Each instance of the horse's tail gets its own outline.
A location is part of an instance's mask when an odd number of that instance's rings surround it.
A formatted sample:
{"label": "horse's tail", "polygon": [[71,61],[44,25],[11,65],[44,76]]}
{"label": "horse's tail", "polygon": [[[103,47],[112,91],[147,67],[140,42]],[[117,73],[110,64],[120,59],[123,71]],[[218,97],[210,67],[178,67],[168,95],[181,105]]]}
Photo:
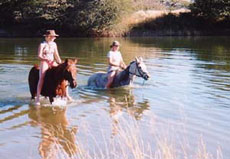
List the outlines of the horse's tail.
{"label": "horse's tail", "polygon": [[34,65],[34,67],[32,67],[29,73],[28,80],[30,91],[31,95],[31,99],[34,99],[36,95],[37,90],[37,86],[39,78],[39,69],[38,65]]}

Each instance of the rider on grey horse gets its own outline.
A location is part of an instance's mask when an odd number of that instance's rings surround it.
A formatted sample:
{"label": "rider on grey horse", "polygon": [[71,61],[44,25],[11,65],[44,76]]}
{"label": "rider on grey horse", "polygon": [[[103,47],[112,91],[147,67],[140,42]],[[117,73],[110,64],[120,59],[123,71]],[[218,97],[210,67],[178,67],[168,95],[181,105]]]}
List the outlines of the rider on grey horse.
{"label": "rider on grey horse", "polygon": [[[135,58],[135,61],[132,61],[128,67],[122,71],[120,73],[119,71],[115,73],[115,76],[113,81],[111,85],[111,88],[122,86],[129,85],[133,82],[135,76],[141,77],[145,80],[148,80],[150,76],[147,70],[147,68],[145,64],[144,63],[142,58]],[[108,74],[106,73],[95,73],[97,74],[93,74],[88,80],[88,86],[92,88],[102,88],[104,89],[107,83],[108,79]]]}
{"label": "rider on grey horse", "polygon": [[108,80],[106,86],[106,88],[110,88],[112,84],[117,71],[121,69],[125,69],[126,67],[125,63],[124,62],[121,54],[119,50],[120,43],[118,41],[114,41],[110,47],[111,48],[107,55],[109,67],[108,68]]}

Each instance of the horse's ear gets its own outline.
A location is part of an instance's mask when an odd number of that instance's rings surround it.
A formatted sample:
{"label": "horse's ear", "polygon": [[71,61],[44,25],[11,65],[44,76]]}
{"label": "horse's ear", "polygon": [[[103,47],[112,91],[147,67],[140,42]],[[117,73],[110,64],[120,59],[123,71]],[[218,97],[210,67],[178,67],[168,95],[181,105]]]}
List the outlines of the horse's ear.
{"label": "horse's ear", "polygon": [[135,61],[138,63],[141,61],[136,57],[135,56]]}
{"label": "horse's ear", "polygon": [[67,58],[66,60],[65,58],[65,64],[66,66],[71,65],[71,60]]}
{"label": "horse's ear", "polygon": [[140,55],[139,59],[142,63],[143,61],[143,59]]}
{"label": "horse's ear", "polygon": [[65,64],[68,64],[68,59],[65,59]]}
{"label": "horse's ear", "polygon": [[78,59],[74,58],[76,59],[67,59],[65,60],[65,64],[70,65],[74,63],[75,65],[77,63]]}
{"label": "horse's ear", "polygon": [[75,64],[78,62],[78,59],[76,58],[74,59],[73,60]]}

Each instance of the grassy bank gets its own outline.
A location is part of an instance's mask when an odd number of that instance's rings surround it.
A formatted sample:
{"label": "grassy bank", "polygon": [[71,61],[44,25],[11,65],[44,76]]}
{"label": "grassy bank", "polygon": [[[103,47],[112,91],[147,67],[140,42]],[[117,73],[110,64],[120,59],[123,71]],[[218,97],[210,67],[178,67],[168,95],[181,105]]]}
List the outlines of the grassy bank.
{"label": "grassy bank", "polygon": [[172,10],[174,11],[166,10],[148,10],[144,11],[142,10],[134,13],[130,16],[124,18],[114,29],[111,34],[113,36],[171,36],[194,36],[225,35],[230,35],[230,22],[227,20],[221,20],[215,21],[201,17],[195,16],[187,9]]}

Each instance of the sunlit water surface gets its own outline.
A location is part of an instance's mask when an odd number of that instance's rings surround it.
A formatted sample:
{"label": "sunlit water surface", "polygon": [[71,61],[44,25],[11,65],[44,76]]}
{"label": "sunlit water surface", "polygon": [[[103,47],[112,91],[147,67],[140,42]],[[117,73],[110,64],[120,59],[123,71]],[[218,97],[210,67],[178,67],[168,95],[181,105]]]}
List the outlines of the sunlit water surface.
{"label": "sunlit water surface", "polygon": [[37,48],[42,39],[0,39],[0,158],[10,159],[23,158],[118,158],[126,156],[126,158],[136,158],[134,151],[140,154],[144,153],[143,158],[171,158],[170,154],[176,158],[203,158],[207,156],[211,158],[230,158],[230,115],[230,40],[226,37],[172,38],[162,37],[164,38],[142,38],[118,39],[121,43],[121,50],[124,60],[128,65],[137,56],[142,56],[151,76],[151,80],[145,81],[140,78],[136,78],[132,86],[108,90],[93,90],[86,87],[89,76],[98,71],[106,71],[107,67],[106,56],[113,38],[98,39],[67,39],[61,38],[56,40],[61,58],[78,58],[78,72],[77,77],[78,87],[69,91],[75,101],[64,106],[44,106],[37,108],[31,104],[28,83],[28,73],[33,64],[38,64],[37,53]]}

